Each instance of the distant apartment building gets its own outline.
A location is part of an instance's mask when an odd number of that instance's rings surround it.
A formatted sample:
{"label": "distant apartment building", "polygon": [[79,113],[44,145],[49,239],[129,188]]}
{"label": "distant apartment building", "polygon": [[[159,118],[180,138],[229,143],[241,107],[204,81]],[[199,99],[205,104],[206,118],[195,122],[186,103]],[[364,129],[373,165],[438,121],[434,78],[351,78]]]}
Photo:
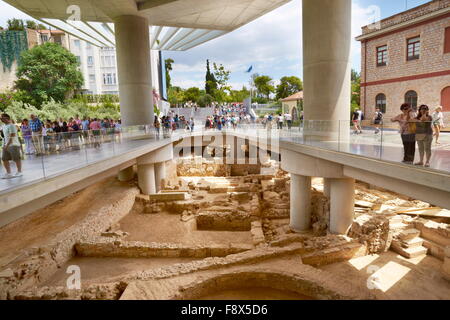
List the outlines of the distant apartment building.
{"label": "distant apartment building", "polygon": [[[84,84],[82,90],[83,94],[110,94],[119,95],[118,74],[116,56],[116,51],[114,47],[98,47],[69,35],[70,51],[76,56],[80,63],[80,69],[84,78]],[[151,50],[152,76],[152,83],[154,91],[154,96],[159,98],[162,103],[165,97],[164,91],[165,91],[163,72],[163,63],[160,51]]]}
{"label": "distant apartment building", "polygon": [[[85,94],[94,94],[98,95],[105,94],[119,95],[118,75],[116,59],[116,51],[114,47],[98,47],[77,38],[60,30],[39,30],[27,29],[24,31],[2,31],[11,33],[10,41],[21,43],[21,50],[27,50],[47,42],[52,42],[57,43],[71,52],[76,56],[80,64],[80,70],[83,74],[84,82],[81,92]],[[160,110],[165,110],[169,108],[166,95],[165,82],[164,62],[160,51],[152,50],[151,53],[152,75],[153,94],[156,104]],[[9,68],[4,69],[0,61],[0,93],[13,88],[16,77],[17,65],[18,61],[16,59]],[[11,47],[17,47],[17,43],[10,43]]]}
{"label": "distant apartment building", "polygon": [[415,108],[419,105],[424,104],[428,105],[433,109],[440,105],[444,108],[444,113],[447,123],[450,122],[450,0],[435,0],[401,13],[362,28],[362,35],[356,38],[361,42],[362,51],[361,72],[361,105],[363,110],[369,118],[377,106],[385,113],[387,118],[400,112],[400,105],[406,102]]}

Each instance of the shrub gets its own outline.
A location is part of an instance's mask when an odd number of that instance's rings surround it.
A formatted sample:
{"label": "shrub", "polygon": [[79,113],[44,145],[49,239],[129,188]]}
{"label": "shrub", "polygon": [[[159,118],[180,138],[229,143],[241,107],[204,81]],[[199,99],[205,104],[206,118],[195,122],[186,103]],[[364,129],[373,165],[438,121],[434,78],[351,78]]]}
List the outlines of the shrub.
{"label": "shrub", "polygon": [[5,92],[7,93],[0,93],[0,110],[3,111],[13,102],[13,94],[9,92]]}

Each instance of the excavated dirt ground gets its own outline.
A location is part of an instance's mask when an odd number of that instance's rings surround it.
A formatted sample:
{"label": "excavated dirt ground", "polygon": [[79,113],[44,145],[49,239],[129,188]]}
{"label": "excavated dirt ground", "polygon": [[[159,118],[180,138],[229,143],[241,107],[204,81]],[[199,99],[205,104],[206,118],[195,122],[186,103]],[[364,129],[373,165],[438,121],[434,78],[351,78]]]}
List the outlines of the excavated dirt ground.
{"label": "excavated dirt ground", "polygon": [[186,263],[196,260],[189,258],[112,258],[106,257],[102,258],[92,257],[75,257],[69,261],[47,281],[42,284],[41,287],[50,286],[66,286],[67,275],[66,271],[68,266],[73,265],[79,266],[81,270],[82,284],[83,287],[88,286],[94,283],[107,283],[109,278],[144,270],[160,268],[179,263]]}
{"label": "excavated dirt ground", "polygon": [[120,221],[120,229],[125,232],[131,234],[123,239],[129,241],[161,242],[159,243],[175,243],[197,245],[225,244],[227,245],[236,243],[245,244],[252,244],[252,240],[250,232],[214,231],[202,231],[196,230],[194,220],[186,222],[181,221],[180,216],[172,213],[164,212],[153,214],[143,214],[134,210],[130,214]]}
{"label": "excavated dirt ground", "polygon": [[93,185],[58,202],[5,226],[0,229],[0,267],[20,256],[22,251],[34,247],[43,246],[58,234],[82,221],[86,217],[88,213],[98,211],[113,199],[117,198],[125,191],[130,189],[130,183],[119,182],[117,179],[111,178]]}
{"label": "excavated dirt ground", "polygon": [[[266,164],[261,173],[236,177],[194,177],[188,160],[176,165],[172,163],[170,171],[187,173],[185,177],[170,176],[164,183],[166,193],[184,193],[186,200],[152,200],[139,194],[136,182],[122,183],[113,178],[103,181],[0,229],[0,299],[261,299],[299,300],[322,299],[450,299],[450,284],[441,274],[444,257],[441,248],[450,238],[450,225],[433,223],[423,226],[424,220],[396,213],[407,208],[428,208],[428,204],[359,183],[356,190],[355,219],[348,236],[328,235],[329,201],[323,194],[322,179],[312,179],[312,230],[306,234],[294,234],[289,227],[289,177],[272,163]],[[433,254],[406,259],[390,250],[393,239],[398,242],[400,231],[421,227],[432,236],[426,243],[434,248]],[[78,265],[81,270],[82,290],[70,291],[66,290],[67,266]],[[207,162],[201,173],[231,171]],[[254,170],[246,166],[234,168],[234,172]],[[370,279],[375,279],[376,288],[367,284]]]}
{"label": "excavated dirt ground", "polygon": [[363,285],[367,283],[368,278],[372,275],[377,279],[376,282],[389,299],[396,300],[450,300],[450,282],[444,279],[440,273],[441,261],[429,255],[410,259],[407,259],[391,251],[379,255],[372,255],[349,260],[350,261],[336,263],[320,267],[321,269],[340,276],[359,284]]}

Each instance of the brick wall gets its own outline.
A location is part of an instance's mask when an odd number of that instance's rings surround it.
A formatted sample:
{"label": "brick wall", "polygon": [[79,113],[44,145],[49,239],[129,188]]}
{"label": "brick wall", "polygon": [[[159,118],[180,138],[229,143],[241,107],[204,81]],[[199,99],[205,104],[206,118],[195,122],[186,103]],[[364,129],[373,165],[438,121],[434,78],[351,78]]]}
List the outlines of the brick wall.
{"label": "brick wall", "polygon": [[[361,104],[368,118],[372,117],[375,107],[375,99],[378,94],[382,93],[386,95],[387,102],[386,119],[399,113],[399,107],[404,101],[405,92],[412,90],[416,91],[418,95],[418,104],[426,104],[433,108],[442,104],[441,99],[441,93],[443,89],[450,86],[450,74],[444,74],[450,72],[450,53],[444,54],[445,36],[445,29],[450,26],[450,18],[448,14],[437,20],[433,20],[428,23],[417,25],[398,32],[370,39],[362,43],[361,81],[363,84],[361,88]],[[407,39],[418,36],[419,34],[421,38],[421,46],[420,59],[407,61]],[[387,66],[378,67],[376,59],[376,47],[388,45],[388,59]],[[446,126],[450,128],[450,112],[445,112]],[[434,1],[440,5],[450,5],[450,0],[446,1]],[[391,80],[396,82],[378,84],[373,82]],[[411,15],[419,15],[414,11],[406,13],[410,20]],[[420,79],[398,79],[404,77],[417,77],[424,77]],[[439,73],[439,76],[427,77],[431,73]],[[425,4],[420,10],[430,10]],[[395,19],[404,19],[399,14]],[[369,83],[365,88],[364,83]]]}
{"label": "brick wall", "polygon": [[[361,100],[364,105],[364,95],[367,94],[366,106],[365,111],[367,119],[371,119],[375,110],[375,101],[376,97],[379,93],[383,93],[386,95],[387,105],[385,119],[389,119],[398,114],[400,114],[400,107],[404,100],[405,93],[410,90],[415,90],[418,95],[418,105],[425,104],[429,106],[434,112],[434,108],[440,105],[441,93],[444,88],[450,85],[450,75],[446,76],[401,82],[370,86],[361,89]],[[447,128],[450,128],[450,112],[445,112],[444,115]]]}
{"label": "brick wall", "polygon": [[[365,49],[367,45],[367,77],[364,77],[364,82],[369,82],[430,73],[449,70],[450,68],[450,53],[444,54],[445,34],[445,29],[450,26],[450,16],[431,23],[411,28],[407,30],[372,40],[362,44],[363,57],[362,68],[364,72],[364,59]],[[414,37],[420,35],[421,45],[420,59],[417,60],[407,61],[407,39]],[[376,63],[376,48],[384,45],[388,45],[388,59],[387,66],[378,67]]]}
{"label": "brick wall", "polygon": [[[411,9],[380,21],[380,25],[381,29],[387,28],[392,26],[412,20],[431,13],[445,8],[450,7],[450,0],[434,0],[425,4]],[[363,34],[364,35],[370,34],[372,32],[377,31],[370,25],[362,28]]]}

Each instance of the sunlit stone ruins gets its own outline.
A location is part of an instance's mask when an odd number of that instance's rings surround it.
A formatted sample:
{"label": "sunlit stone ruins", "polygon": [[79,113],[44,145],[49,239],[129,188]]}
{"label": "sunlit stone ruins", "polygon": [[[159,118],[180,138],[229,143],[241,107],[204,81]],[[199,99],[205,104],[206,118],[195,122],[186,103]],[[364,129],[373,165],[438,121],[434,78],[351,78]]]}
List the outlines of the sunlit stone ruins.
{"label": "sunlit stone ruins", "polygon": [[[7,0],[10,4],[32,16],[84,37],[109,30],[107,39],[116,46],[120,97],[120,109],[124,128],[134,126],[133,132],[123,132],[123,140],[103,143],[97,157],[82,153],[75,165],[66,158],[47,158],[55,169],[40,179],[3,188],[0,197],[0,300],[46,299],[122,300],[201,299],[291,299],[295,300],[384,299],[420,299],[443,300],[450,298],[450,177],[445,150],[440,155],[441,169],[411,166],[392,159],[364,154],[365,149],[391,155],[402,154],[400,145],[378,146],[371,142],[350,140],[351,0],[302,0],[303,25],[304,123],[296,132],[263,128],[257,125],[226,130],[202,130],[205,113],[195,119],[197,131],[158,135],[152,127],[154,116],[152,96],[150,50],[187,50],[240,27],[288,2],[284,0],[248,0],[76,1],[83,11],[82,22],[67,21],[66,1],[39,1]],[[450,6],[449,0],[434,0],[436,18],[448,17]],[[410,21],[398,21],[391,29],[406,27]],[[169,28],[163,37],[160,28]]]}
{"label": "sunlit stone ruins", "polygon": [[[159,193],[142,194],[136,178],[128,182],[120,182],[114,177],[105,179],[2,228],[0,252],[3,267],[0,276],[1,299],[301,299],[446,299],[450,296],[449,267],[450,222],[445,210],[433,209],[429,204],[357,181],[355,186],[354,217],[348,232],[344,234],[330,234],[330,198],[325,194],[323,178],[313,178],[311,186],[309,230],[298,233],[290,228],[291,178],[279,161],[280,154],[258,151],[256,164],[249,156],[248,143],[240,146],[244,158],[239,159],[242,164],[225,164],[231,152],[230,145],[201,146],[203,157],[182,146],[186,141],[179,140],[156,156],[165,176],[157,182]],[[81,289],[70,289],[76,283],[71,278],[73,271],[77,267],[81,272]]]}

